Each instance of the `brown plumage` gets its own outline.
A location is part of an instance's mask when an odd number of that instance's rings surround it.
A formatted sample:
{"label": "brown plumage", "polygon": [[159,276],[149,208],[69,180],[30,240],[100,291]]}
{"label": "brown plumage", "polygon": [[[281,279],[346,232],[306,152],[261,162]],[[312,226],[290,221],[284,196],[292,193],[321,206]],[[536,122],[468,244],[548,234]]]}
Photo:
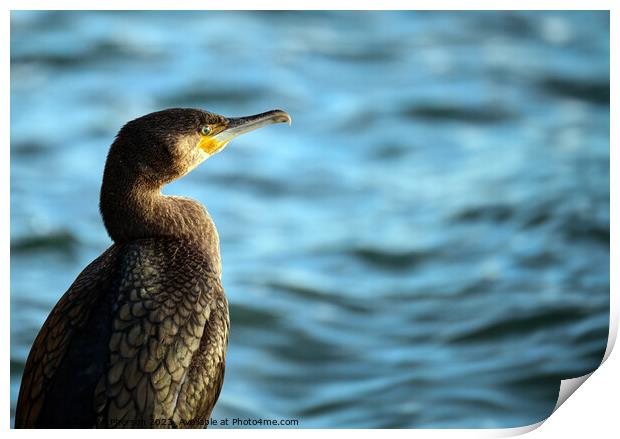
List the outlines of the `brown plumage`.
{"label": "brown plumage", "polygon": [[271,123],[291,121],[287,113],[277,110],[250,117],[230,119],[200,110],[186,109],[169,109],[147,115],[130,122],[121,129],[108,154],[100,197],[100,207],[105,226],[114,244],[83,270],[51,312],[35,340],[25,366],[16,411],[15,428],[71,427],[180,427],[204,427],[218,398],[223,382],[229,326],[228,305],[221,283],[221,264],[217,229],[201,203],[186,198],[161,195],[162,186],[186,174],[206,158],[222,149],[235,136]]}

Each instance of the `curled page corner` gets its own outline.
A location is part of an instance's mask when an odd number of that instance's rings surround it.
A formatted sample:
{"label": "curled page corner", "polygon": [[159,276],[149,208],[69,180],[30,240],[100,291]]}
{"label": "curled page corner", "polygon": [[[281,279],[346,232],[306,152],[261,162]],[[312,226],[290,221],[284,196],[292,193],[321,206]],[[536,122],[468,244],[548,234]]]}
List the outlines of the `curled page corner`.
{"label": "curled page corner", "polygon": [[497,431],[498,434],[494,437],[513,437],[525,434],[535,430],[550,418],[561,405],[594,373],[594,371],[588,374],[574,378],[561,380],[557,401],[552,412],[544,419],[538,422],[526,426],[503,429]]}
{"label": "curled page corner", "polygon": [[588,374],[578,377],[562,380],[560,386],[557,402],[550,416],[599,368],[609,357],[612,351],[616,341],[618,328],[616,319],[612,318],[610,319],[608,340],[606,350],[602,360],[598,367]]}
{"label": "curled page corner", "polygon": [[582,376],[569,379],[562,380],[560,386],[558,397],[556,404],[550,416],[581,386],[596,370],[596,369],[588,374]]}
{"label": "curled page corner", "polygon": [[603,363],[608,359],[615,344],[617,333],[617,322],[613,322],[614,318],[610,323],[608,341],[605,353],[601,362],[598,367],[591,372],[585,375],[573,378],[561,380],[557,403],[549,417],[593,374],[594,374]]}
{"label": "curled page corner", "polygon": [[496,434],[493,437],[510,437],[519,436],[535,430],[550,418],[572,394],[592,376],[604,362],[608,359],[615,344],[617,333],[617,323],[612,321],[610,324],[610,330],[607,347],[601,363],[598,367],[591,372],[582,376],[561,380],[558,394],[558,398],[552,412],[544,419],[538,422],[526,426],[495,430]]}

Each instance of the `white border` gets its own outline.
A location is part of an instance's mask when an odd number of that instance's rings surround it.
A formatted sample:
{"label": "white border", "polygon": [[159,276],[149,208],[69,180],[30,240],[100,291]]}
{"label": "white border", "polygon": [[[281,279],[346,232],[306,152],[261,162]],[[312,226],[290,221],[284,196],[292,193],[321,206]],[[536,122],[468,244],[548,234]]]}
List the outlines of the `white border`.
{"label": "white border", "polygon": [[[0,408],[5,417],[5,430],[10,428],[10,371],[9,315],[10,297],[9,272],[10,256],[10,131],[10,65],[9,61],[10,41],[10,10],[14,9],[208,9],[398,9],[451,9],[455,10],[472,9],[529,9],[533,10],[554,9],[611,10],[611,78],[620,78],[617,57],[618,13],[613,7],[617,2],[597,0],[583,1],[500,1],[405,1],[383,0],[379,2],[366,0],[341,2],[318,0],[311,3],[284,1],[255,0],[218,2],[178,0],[174,2],[160,0],[127,2],[118,0],[89,2],[90,7],[86,8],[84,0],[44,1],[11,1],[3,2],[7,7],[0,25],[3,51],[2,90],[5,111],[0,122],[1,131],[4,135],[2,167],[2,189],[0,193],[0,205],[5,213],[0,223],[4,242],[1,268],[5,305],[2,310],[3,341],[2,380],[4,395]],[[413,434],[417,437],[504,437],[530,432],[535,437],[582,437],[587,434],[596,437],[612,437],[613,433],[619,431],[617,423],[617,396],[613,391],[620,389],[618,376],[620,369],[618,355],[610,356],[618,328],[617,271],[611,270],[611,309],[610,342],[605,356],[606,361],[583,385],[574,397],[570,398],[545,422],[522,428],[497,430],[272,430],[211,430],[199,433],[224,437],[250,434],[259,437],[287,437],[292,434],[309,437],[317,434],[331,436],[353,435],[362,437],[374,434],[409,437]],[[618,221],[618,190],[620,183],[617,173],[611,172],[611,267],[620,267],[617,251],[618,236],[613,227]],[[614,104],[618,102],[617,87],[611,82],[611,120],[618,120]],[[44,434],[71,436],[85,434],[78,430],[48,431]],[[618,146],[618,131],[612,122],[610,144]],[[611,147],[611,169],[618,169],[618,153]],[[41,432],[9,430],[11,435],[41,435]],[[93,436],[108,435],[105,431],[92,431]],[[126,429],[115,434],[127,435],[133,434]],[[170,434],[153,431],[149,435]]]}

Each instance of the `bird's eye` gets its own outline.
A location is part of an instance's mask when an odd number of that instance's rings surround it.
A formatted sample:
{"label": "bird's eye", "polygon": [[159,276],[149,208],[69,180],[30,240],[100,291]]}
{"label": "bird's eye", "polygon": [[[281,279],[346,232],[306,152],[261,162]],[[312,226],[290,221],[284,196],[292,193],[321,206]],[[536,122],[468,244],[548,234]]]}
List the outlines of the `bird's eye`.
{"label": "bird's eye", "polygon": [[207,125],[206,125],[201,128],[201,134],[206,136],[206,135],[210,134],[211,130],[211,128]]}

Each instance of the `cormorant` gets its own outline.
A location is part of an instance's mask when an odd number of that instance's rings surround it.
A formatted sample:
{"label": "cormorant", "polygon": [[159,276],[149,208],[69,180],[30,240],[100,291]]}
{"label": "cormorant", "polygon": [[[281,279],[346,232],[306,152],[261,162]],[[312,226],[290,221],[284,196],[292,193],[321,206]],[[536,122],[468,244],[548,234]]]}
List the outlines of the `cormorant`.
{"label": "cormorant", "polygon": [[129,122],[120,130],[108,153],[100,196],[100,210],[107,232],[115,243],[82,271],[51,312],[35,340],[25,366],[15,416],[15,428],[77,427],[204,427],[218,398],[223,383],[229,326],[228,304],[221,283],[221,264],[218,233],[206,209],[198,202],[184,197],[163,195],[159,192],[164,185],[185,175],[210,156],[222,150],[233,137],[269,124],[292,121],[287,113],[277,110],[242,118],[228,118],[202,110],[176,108],[152,113]]}

